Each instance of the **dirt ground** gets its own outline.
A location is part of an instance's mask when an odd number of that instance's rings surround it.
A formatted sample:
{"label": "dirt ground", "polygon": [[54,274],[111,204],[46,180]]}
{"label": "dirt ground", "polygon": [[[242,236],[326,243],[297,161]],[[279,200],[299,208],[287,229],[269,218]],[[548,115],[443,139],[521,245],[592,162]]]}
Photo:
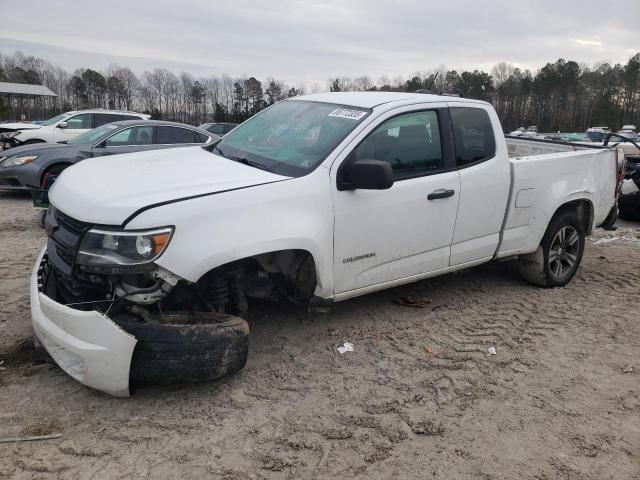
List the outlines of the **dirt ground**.
{"label": "dirt ground", "polygon": [[[340,303],[327,314],[311,314],[294,307],[252,304],[250,358],[244,371],[215,383],[139,389],[130,399],[115,399],[78,384],[54,365],[33,362],[28,347],[31,332],[27,284],[34,260],[44,238],[28,197],[0,195],[0,357],[5,359],[0,368],[0,438],[61,433],[61,438],[31,443],[0,443],[0,478],[34,479],[153,478],[185,478],[266,479],[297,478],[576,479],[640,479],[640,224],[625,224],[616,232],[597,231],[588,241],[585,258],[575,279],[567,288],[548,290],[531,287],[520,279],[513,264],[493,264]],[[393,303],[404,294],[432,299],[430,307],[416,310]],[[345,340],[354,343],[354,351],[340,355],[335,348]],[[486,353],[493,345],[496,355]]]}

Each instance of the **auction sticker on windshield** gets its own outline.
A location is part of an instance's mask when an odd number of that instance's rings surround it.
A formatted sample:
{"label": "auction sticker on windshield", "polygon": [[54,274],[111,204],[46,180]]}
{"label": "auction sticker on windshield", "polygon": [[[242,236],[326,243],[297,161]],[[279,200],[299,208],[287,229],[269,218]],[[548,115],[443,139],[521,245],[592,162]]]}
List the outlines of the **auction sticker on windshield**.
{"label": "auction sticker on windshield", "polygon": [[367,114],[367,111],[358,110],[354,109],[342,108],[337,108],[327,115],[331,117],[345,118],[355,120],[359,120]]}

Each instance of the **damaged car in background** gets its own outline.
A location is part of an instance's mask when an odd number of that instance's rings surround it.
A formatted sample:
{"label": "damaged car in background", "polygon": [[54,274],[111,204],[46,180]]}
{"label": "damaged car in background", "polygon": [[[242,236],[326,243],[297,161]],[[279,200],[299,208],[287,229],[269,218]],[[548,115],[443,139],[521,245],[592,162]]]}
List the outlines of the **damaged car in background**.
{"label": "damaged car in background", "polygon": [[505,140],[497,115],[487,102],[422,94],[365,92],[317,94],[283,101],[259,113],[210,146],[159,150],[84,161],[65,170],[50,190],[51,206],[46,217],[47,243],[39,255],[31,281],[32,322],[37,341],[68,374],[84,384],[116,396],[127,396],[138,383],[213,380],[244,367],[249,345],[248,309],[252,298],[291,302],[307,307],[327,308],[334,302],[500,259],[518,260],[523,277],[537,287],[562,287],[575,275],[581,261],[586,235],[614,210],[622,169],[623,153],[614,148],[557,152],[524,139]]}

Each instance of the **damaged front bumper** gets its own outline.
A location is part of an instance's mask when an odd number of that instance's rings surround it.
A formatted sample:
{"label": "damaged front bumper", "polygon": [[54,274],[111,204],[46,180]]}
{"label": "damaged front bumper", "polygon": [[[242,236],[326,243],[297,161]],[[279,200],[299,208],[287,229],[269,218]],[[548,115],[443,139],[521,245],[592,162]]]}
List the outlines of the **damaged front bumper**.
{"label": "damaged front bumper", "polygon": [[[85,385],[118,397],[129,396],[129,380],[131,361],[134,348],[137,342],[135,337],[124,331],[106,316],[98,312],[78,310],[56,302],[42,292],[47,254],[45,246],[38,257],[30,281],[30,290],[32,323],[35,335],[58,365],[74,379]],[[55,281],[53,276],[49,281]]]}

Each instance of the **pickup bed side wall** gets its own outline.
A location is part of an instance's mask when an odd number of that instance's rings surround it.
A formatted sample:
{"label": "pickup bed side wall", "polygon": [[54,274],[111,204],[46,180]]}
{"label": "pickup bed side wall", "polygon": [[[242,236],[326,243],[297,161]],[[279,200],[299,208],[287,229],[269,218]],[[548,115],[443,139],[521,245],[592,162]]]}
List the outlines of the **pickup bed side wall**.
{"label": "pickup bed side wall", "polygon": [[584,150],[584,151],[548,154],[511,159],[511,167],[513,171],[514,184],[504,229],[502,242],[497,256],[502,257],[524,253],[530,253],[536,250],[553,215],[562,205],[575,200],[587,200],[593,208],[593,225],[597,225],[604,220],[614,203],[615,175],[617,160],[617,150],[604,150],[600,151]]}
{"label": "pickup bed side wall", "polygon": [[166,225],[168,218],[175,219],[175,233],[170,246],[156,263],[185,279],[194,282],[210,270],[233,261],[268,252],[295,249],[308,251],[314,258],[317,279],[316,296],[327,298],[333,295],[332,274],[333,214],[329,187],[329,176],[326,168],[318,168],[309,175],[267,185],[259,186],[173,203],[148,210],[135,217],[127,226],[128,230]]}

